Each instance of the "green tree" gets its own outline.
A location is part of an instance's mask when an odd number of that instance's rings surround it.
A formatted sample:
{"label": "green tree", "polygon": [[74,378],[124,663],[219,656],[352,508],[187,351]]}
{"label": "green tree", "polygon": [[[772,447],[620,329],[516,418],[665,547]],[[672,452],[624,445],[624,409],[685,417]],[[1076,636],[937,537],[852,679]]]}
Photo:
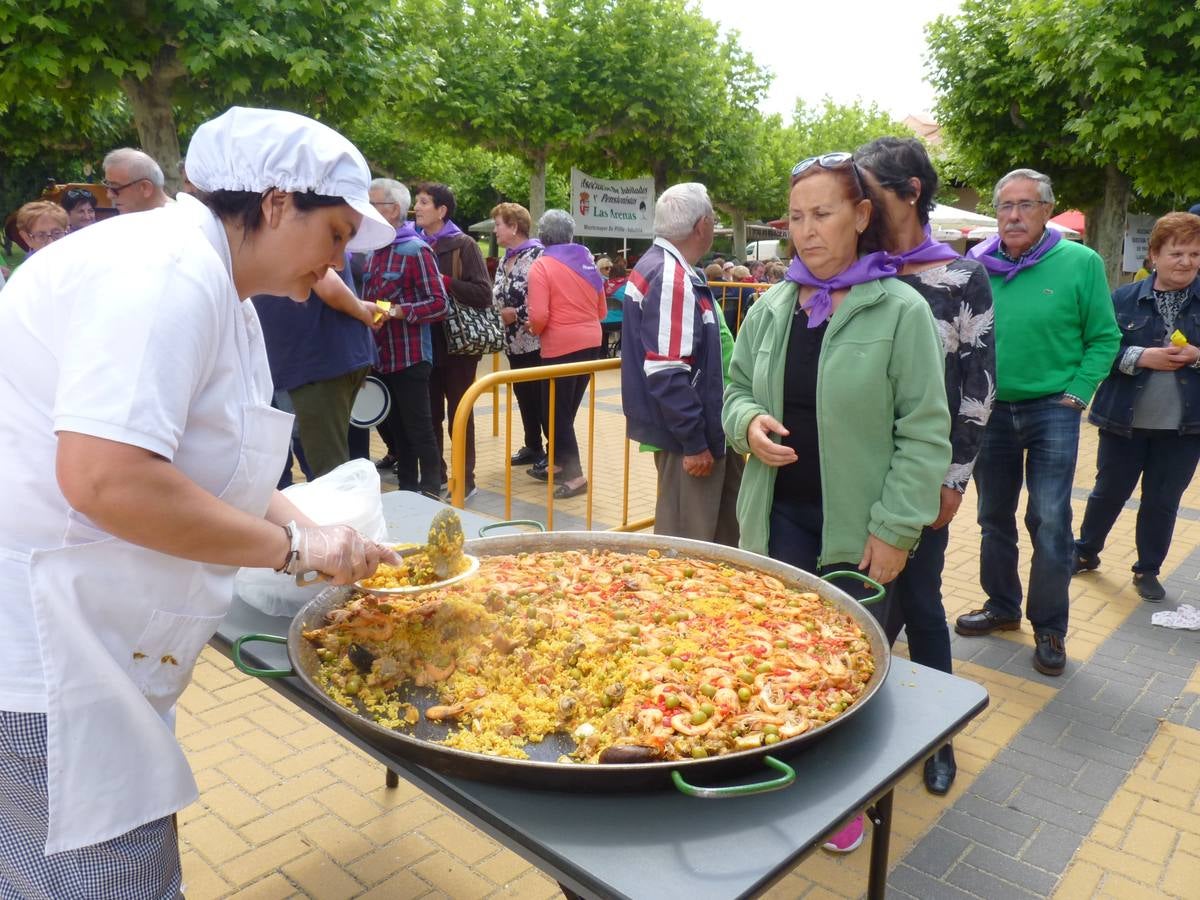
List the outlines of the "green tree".
{"label": "green tree", "polygon": [[1004,171],[1027,165],[1052,175],[1060,206],[1077,206],[1087,211],[1087,242],[1103,255],[1111,284],[1118,280],[1125,213],[1135,195],[1151,203],[1200,193],[1200,84],[1195,73],[1200,47],[1200,3],[1165,0],[1037,0],[966,0],[959,16],[937,20],[928,30],[939,121],[955,143],[957,156],[985,192]]}
{"label": "green tree", "polygon": [[96,0],[0,0],[0,104],[10,104],[31,96],[52,98],[73,116],[93,103],[124,98],[143,149],[157,160],[175,185],[180,132],[231,103],[273,104],[320,116],[346,114],[387,85],[392,67],[405,65],[394,40],[399,31],[390,0],[134,0],[118,4]]}
{"label": "green tree", "polygon": [[406,74],[394,115],[426,134],[517,156],[530,168],[529,206],[536,216],[544,209],[545,175],[549,163],[599,167],[607,174],[625,175],[651,170],[662,188],[670,174],[694,168],[704,144],[730,109],[730,100],[751,92],[762,76],[749,58],[728,41],[721,43],[715,27],[684,0],[547,0],[543,4],[506,0],[401,0],[402,16],[410,25],[407,35],[421,55],[421,62]]}

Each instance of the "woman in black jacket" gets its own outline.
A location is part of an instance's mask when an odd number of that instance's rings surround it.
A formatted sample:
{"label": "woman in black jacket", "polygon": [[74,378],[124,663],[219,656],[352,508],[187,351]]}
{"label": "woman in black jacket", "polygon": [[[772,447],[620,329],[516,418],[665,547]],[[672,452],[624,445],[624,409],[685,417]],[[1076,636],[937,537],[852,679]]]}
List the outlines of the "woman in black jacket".
{"label": "woman in black jacket", "polygon": [[1094,396],[1089,420],[1100,428],[1096,483],[1089,498],[1076,546],[1075,573],[1097,569],[1104,543],[1124,504],[1141,477],[1142,489],[1136,524],[1137,562],[1132,566],[1134,587],[1143,599],[1156,603],[1166,596],[1157,575],[1169,549],[1180,499],[1200,460],[1200,330],[1200,216],[1174,211],[1156,221],[1149,243],[1153,271],[1149,277],[1120,288],[1112,294],[1123,341],[1111,373]]}

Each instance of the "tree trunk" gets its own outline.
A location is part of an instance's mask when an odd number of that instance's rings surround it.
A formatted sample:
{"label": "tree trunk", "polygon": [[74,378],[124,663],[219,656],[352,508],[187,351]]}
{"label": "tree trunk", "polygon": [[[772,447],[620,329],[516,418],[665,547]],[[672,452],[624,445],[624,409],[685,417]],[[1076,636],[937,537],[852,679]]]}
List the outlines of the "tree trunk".
{"label": "tree trunk", "polygon": [[732,252],[734,257],[744,260],[746,247],[746,228],[745,213],[740,210],[734,210],[732,214],[733,247]]}
{"label": "tree trunk", "polygon": [[167,194],[173,196],[181,189],[182,181],[179,170],[180,152],[177,128],[171,101],[172,85],[182,71],[171,52],[162,54],[154,63],[146,80],[122,79],[121,85],[130,103],[142,150],[153,158],[163,170]]}
{"label": "tree trunk", "polygon": [[545,152],[538,152],[532,160],[533,166],[530,182],[529,210],[535,225],[545,211],[546,162],[546,156]]}
{"label": "tree trunk", "polygon": [[1100,255],[1104,262],[1106,275],[1110,289],[1115,289],[1120,282],[1127,208],[1131,194],[1131,179],[1119,171],[1115,165],[1110,164],[1105,167],[1105,187],[1103,199],[1088,211],[1086,222],[1086,243]]}
{"label": "tree trunk", "polygon": [[666,160],[660,159],[656,159],[653,164],[652,168],[652,172],[654,179],[656,198],[662,195],[669,186],[668,181],[668,165]]}

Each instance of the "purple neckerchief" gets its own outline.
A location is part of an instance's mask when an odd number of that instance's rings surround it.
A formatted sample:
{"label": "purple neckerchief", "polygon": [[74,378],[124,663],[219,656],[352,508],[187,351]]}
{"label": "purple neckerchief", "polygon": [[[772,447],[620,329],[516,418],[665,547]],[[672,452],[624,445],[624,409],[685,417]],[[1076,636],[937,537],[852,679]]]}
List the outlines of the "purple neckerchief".
{"label": "purple neckerchief", "polygon": [[594,263],[591,252],[583,244],[567,243],[565,244],[555,244],[545,247],[543,255],[552,258],[565,265],[585,279],[598,291],[603,291],[604,281]]}
{"label": "purple neckerchief", "polygon": [[982,263],[990,274],[1005,275],[1005,283],[1011,281],[1018,273],[1035,265],[1062,239],[1062,233],[1055,229],[1047,227],[1044,236],[1031,250],[1014,262],[992,255],[1002,247],[999,233],[972,248],[967,253],[968,258],[975,259]]}
{"label": "purple neckerchief", "polygon": [[507,262],[512,257],[528,249],[535,248],[543,248],[542,242],[536,238],[529,238],[514,248],[506,248],[503,262]]}
{"label": "purple neckerchief", "polygon": [[414,239],[421,239],[413,223],[406,221],[396,229],[396,236],[393,243],[397,243]]}
{"label": "purple neckerchief", "polygon": [[462,233],[460,228],[451,221],[447,219],[441,228],[433,235],[429,235],[422,230],[418,230],[418,235],[423,237],[429,244],[434,244],[441,239],[454,236]]}
{"label": "purple neckerchief", "polygon": [[840,290],[883,277],[894,276],[898,270],[894,260],[889,258],[882,250],[859,258],[847,268],[828,279],[821,279],[811,273],[798,255],[794,257],[785,276],[787,280],[806,286],[817,287],[817,292],[801,305],[808,315],[808,328],[816,328],[826,321],[832,313],[832,301],[831,292]]}
{"label": "purple neckerchief", "polygon": [[908,263],[920,263],[948,261],[959,258],[960,254],[947,244],[934,240],[932,236],[930,226],[926,225],[924,229],[924,241],[911,249],[897,254],[889,254],[891,261],[896,265],[898,270]]}

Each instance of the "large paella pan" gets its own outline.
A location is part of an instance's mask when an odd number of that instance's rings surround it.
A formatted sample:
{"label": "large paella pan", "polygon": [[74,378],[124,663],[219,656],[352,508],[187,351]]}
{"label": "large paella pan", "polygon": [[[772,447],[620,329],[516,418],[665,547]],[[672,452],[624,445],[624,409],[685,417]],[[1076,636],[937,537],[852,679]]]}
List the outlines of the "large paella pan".
{"label": "large paella pan", "polygon": [[[480,538],[466,543],[464,551],[485,561],[479,576],[486,574],[488,560],[508,558],[520,554],[579,551],[591,553],[644,554],[663,559],[698,560],[770,577],[797,591],[816,593],[824,604],[858,627],[869,647],[874,667],[854,702],[829,721],[822,721],[793,736],[771,734],[769,742],[703,758],[676,758],[647,761],[583,764],[568,759],[578,748],[582,734],[556,733],[521,748],[522,759],[445,745],[457,724],[426,715],[443,703],[434,686],[405,683],[396,692],[399,702],[420,714],[384,725],[362,704],[330,696],[328,676],[321,670],[328,657],[311,638],[355,596],[352,588],[332,588],[319,595],[295,616],[286,638],[248,634],[234,644],[234,659],[243,671],[262,677],[300,676],[314,696],[375,746],[411,761],[452,775],[541,788],[579,790],[630,790],[659,788],[673,782],[679,789],[702,796],[725,796],[784,787],[795,777],[783,758],[818,740],[869,703],[888,674],[891,654],[881,629],[863,605],[824,579],[759,555],[707,543],[655,535],[584,532],[557,532]],[[260,639],[286,643],[293,670],[259,670],[241,660],[241,645]],[[765,765],[779,776],[750,787],[696,788],[694,782],[714,782],[732,775],[761,770]]]}

